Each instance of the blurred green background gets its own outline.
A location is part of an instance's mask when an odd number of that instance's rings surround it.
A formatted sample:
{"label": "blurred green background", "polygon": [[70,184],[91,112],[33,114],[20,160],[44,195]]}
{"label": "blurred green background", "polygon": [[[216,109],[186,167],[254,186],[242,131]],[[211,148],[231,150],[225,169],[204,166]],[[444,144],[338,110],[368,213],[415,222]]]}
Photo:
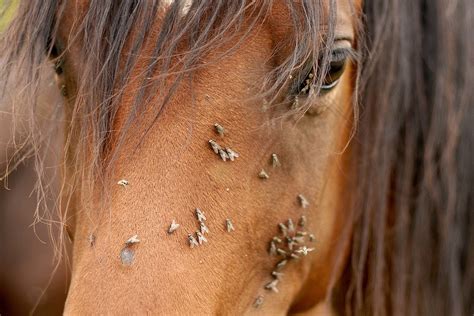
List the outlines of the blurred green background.
{"label": "blurred green background", "polygon": [[13,17],[19,2],[18,0],[0,0],[0,31],[4,30]]}

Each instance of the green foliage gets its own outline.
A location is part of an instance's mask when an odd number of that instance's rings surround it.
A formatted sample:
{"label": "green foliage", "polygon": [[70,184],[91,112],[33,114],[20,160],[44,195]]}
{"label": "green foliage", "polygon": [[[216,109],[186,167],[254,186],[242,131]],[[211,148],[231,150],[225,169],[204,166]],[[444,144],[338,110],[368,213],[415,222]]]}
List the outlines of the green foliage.
{"label": "green foliage", "polygon": [[3,31],[13,18],[19,3],[19,1],[17,0],[0,0],[0,31]]}

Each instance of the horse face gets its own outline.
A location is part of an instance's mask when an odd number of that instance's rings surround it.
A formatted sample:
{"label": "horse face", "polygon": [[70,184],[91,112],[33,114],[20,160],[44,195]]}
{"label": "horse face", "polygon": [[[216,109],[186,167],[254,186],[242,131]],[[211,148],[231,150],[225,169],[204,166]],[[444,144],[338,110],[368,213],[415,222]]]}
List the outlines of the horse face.
{"label": "horse face", "polygon": [[[266,19],[249,33],[238,46],[223,58],[217,58],[219,51],[205,55],[204,61],[208,66],[200,68],[180,84],[158,117],[151,106],[128,125],[129,116],[139,83],[132,81],[126,86],[113,122],[113,131],[128,130],[113,161],[114,172],[106,184],[109,188],[105,206],[92,197],[89,205],[76,205],[72,278],[65,313],[132,313],[153,311],[162,314],[239,314],[260,311],[273,315],[290,311],[320,309],[331,284],[340,273],[339,260],[346,251],[346,244],[338,241],[343,229],[348,153],[345,149],[351,134],[353,112],[352,105],[355,71],[350,59],[338,60],[346,63],[336,78],[325,78],[323,92],[313,98],[310,111],[294,120],[285,115],[292,106],[269,106],[261,99],[254,98],[269,71],[285,58],[285,49],[274,50],[276,46],[293,36],[289,22],[291,17],[284,2],[276,1]],[[355,45],[354,17],[352,6],[343,0],[337,2],[337,19],[333,51],[348,49]],[[60,75],[67,85],[69,98],[73,101],[82,58],[81,40],[70,43],[65,58],[64,73]],[[60,40],[68,44],[70,31],[78,24],[72,17],[81,17],[89,4],[85,0],[67,6]],[[153,29],[140,53],[144,60],[152,54],[158,31]],[[301,70],[288,80],[290,86],[304,89],[307,75]],[[145,63],[137,62],[130,76],[145,72]],[[180,225],[174,232],[168,233],[172,220]],[[162,91],[155,91],[157,105]],[[195,215],[198,207],[205,217]],[[157,30],[163,21],[155,21]]]}

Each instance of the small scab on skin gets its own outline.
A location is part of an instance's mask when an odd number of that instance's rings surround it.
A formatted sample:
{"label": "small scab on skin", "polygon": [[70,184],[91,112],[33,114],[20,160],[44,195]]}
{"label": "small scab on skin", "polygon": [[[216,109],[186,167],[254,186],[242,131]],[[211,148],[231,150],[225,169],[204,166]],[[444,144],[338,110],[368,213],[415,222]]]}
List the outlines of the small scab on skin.
{"label": "small scab on skin", "polygon": [[127,246],[123,248],[120,254],[120,258],[123,266],[129,266],[133,263],[134,259],[134,250]]}

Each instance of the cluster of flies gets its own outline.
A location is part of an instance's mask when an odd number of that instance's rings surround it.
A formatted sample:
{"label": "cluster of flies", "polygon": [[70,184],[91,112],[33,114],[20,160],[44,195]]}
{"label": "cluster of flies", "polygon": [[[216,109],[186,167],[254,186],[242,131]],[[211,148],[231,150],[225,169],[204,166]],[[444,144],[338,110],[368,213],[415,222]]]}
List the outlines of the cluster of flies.
{"label": "cluster of flies", "polygon": [[[271,274],[272,280],[265,285],[263,289],[278,293],[278,285],[284,275],[283,270],[291,260],[298,260],[313,251],[315,249],[307,247],[307,242],[313,242],[315,239],[313,234],[310,234],[304,230],[306,223],[306,218],[303,214],[298,221],[296,226],[292,219],[288,219],[286,223],[278,223],[280,233],[272,238],[269,245],[269,255],[273,257],[280,257]],[[199,228],[194,234],[187,234],[187,241],[190,248],[194,248],[209,242],[205,236],[210,232],[206,224],[207,219],[203,211],[196,207],[195,215],[198,222]],[[125,242],[125,246],[122,250],[120,256],[123,265],[131,266],[134,256],[133,244],[134,245],[140,242],[137,235],[134,235]],[[221,147],[217,142],[211,139],[209,143],[213,151],[224,161],[234,161],[240,154],[229,148]],[[281,164],[277,154],[273,153],[270,160],[273,168],[281,167]],[[306,208],[310,205],[305,197],[301,193],[298,197],[299,204],[302,208]],[[181,226],[173,219],[168,229],[168,234],[172,234]],[[231,232],[235,230],[231,220],[227,218],[225,221],[226,232]],[[220,124],[216,123],[214,126],[217,134],[223,138],[225,131]],[[254,307],[258,308],[264,303],[264,295],[259,295],[255,300]],[[259,178],[265,180],[269,179],[269,174],[263,168],[258,175]],[[122,179],[117,184],[126,188],[129,184],[128,180]],[[308,79],[307,85],[302,90],[308,90],[310,83]],[[296,106],[299,100],[295,99]]]}
{"label": "cluster of flies", "polygon": [[[281,166],[281,165],[280,161],[276,153],[272,153],[271,156],[271,164],[273,168],[276,168]],[[266,169],[261,169],[261,170],[258,175],[259,178],[263,180],[266,180],[270,178],[269,174],[264,170]]]}
{"label": "cluster of flies", "polygon": [[[202,211],[198,208],[196,208],[195,213],[197,219],[200,227],[198,231],[195,232],[195,238],[193,234],[188,234],[188,239],[189,247],[192,248],[203,244],[203,243],[207,242],[207,240],[204,236],[204,235],[209,233],[209,230],[205,222],[207,219]],[[233,225],[230,219],[226,219],[225,223],[227,232],[231,232],[231,231],[235,230]]]}
{"label": "cluster of flies", "polygon": [[[215,154],[217,154],[224,162],[229,160],[232,161],[239,157],[239,154],[233,150],[227,147],[227,148],[223,147],[216,142],[216,141],[212,139],[208,141],[211,147]],[[214,124],[215,130],[219,136],[224,137],[225,130],[223,126],[217,123]]]}
{"label": "cluster of flies", "polygon": [[[199,229],[194,234],[188,234],[187,239],[190,248],[193,248],[208,242],[207,238],[204,236],[210,232],[206,224],[207,219],[203,211],[196,207],[195,211],[195,215],[197,219],[199,225]],[[173,219],[168,229],[168,234],[172,234],[178,229],[180,225],[176,223]],[[231,231],[235,230],[233,225],[230,219],[226,219],[225,224],[227,232],[231,232]]]}
{"label": "cluster of flies", "polygon": [[207,219],[202,211],[198,208],[195,209],[195,214],[199,224],[200,229],[196,231],[195,234],[195,238],[193,234],[188,234],[188,241],[190,248],[193,248],[208,242],[207,238],[204,235],[209,233],[209,230],[205,222],[206,222]]}
{"label": "cluster of flies", "polygon": [[[201,209],[197,208],[195,210],[195,215],[197,219],[199,225],[199,229],[193,234],[187,234],[187,240],[190,248],[193,248],[208,242],[207,237],[206,239],[205,235],[210,233],[209,229],[206,224],[207,219],[204,213]],[[176,223],[173,219],[168,229],[168,234],[172,234],[178,229],[180,225]],[[226,219],[225,224],[227,232],[231,232],[231,231],[235,230],[233,225],[230,219]]]}
{"label": "cluster of flies", "polygon": [[307,95],[311,93],[314,89],[313,88],[312,83],[314,76],[314,70],[311,70],[306,79],[304,82],[304,86],[302,86],[299,90],[299,94],[295,96],[293,101],[291,104],[290,108],[293,110],[299,109],[300,107],[299,99],[299,95]]}
{"label": "cluster of flies", "polygon": [[[197,208],[195,210],[195,215],[197,219],[199,225],[199,229],[193,234],[187,234],[187,241],[190,248],[194,248],[208,242],[207,238],[204,236],[209,233],[209,229],[206,224],[207,219],[204,213],[201,209]],[[229,160],[233,161],[240,156],[238,153],[231,149],[222,147],[215,141],[211,139],[209,143],[214,153],[218,155],[224,162]],[[216,132],[220,137],[224,137],[225,134],[225,130],[223,126],[215,122],[214,127]],[[235,230],[234,226],[228,217],[225,221],[225,225],[227,232],[231,232]],[[171,234],[178,229],[179,225],[173,220],[168,230],[168,233]]]}
{"label": "cluster of flies", "polygon": [[[297,110],[301,108],[302,104],[300,104],[300,96],[307,97],[313,94],[315,90],[313,82],[314,78],[314,69],[312,69],[303,83],[305,85],[301,85],[297,95],[294,96],[293,102],[291,102],[290,109],[293,110]],[[328,104],[323,104],[316,106],[312,106],[306,109],[304,114],[312,116],[317,116],[323,113],[328,108]],[[326,89],[330,88],[337,84],[338,80],[336,80],[330,85],[326,86],[325,90]],[[292,79],[292,76],[289,78]]]}
{"label": "cluster of flies", "polygon": [[[264,285],[265,290],[277,293],[279,292],[278,286],[284,275],[283,270],[291,261],[299,260],[307,255],[315,249],[308,247],[308,242],[314,242],[315,238],[313,234],[308,233],[305,229],[307,220],[304,215],[300,217],[296,225],[291,218],[285,223],[278,223],[279,235],[273,236],[269,243],[268,253],[272,257],[279,257],[280,259],[275,265],[271,273],[272,280]],[[302,194],[298,195],[298,200],[302,208],[307,208],[310,204]],[[259,308],[264,302],[264,295],[259,295],[254,302],[254,307]]]}

